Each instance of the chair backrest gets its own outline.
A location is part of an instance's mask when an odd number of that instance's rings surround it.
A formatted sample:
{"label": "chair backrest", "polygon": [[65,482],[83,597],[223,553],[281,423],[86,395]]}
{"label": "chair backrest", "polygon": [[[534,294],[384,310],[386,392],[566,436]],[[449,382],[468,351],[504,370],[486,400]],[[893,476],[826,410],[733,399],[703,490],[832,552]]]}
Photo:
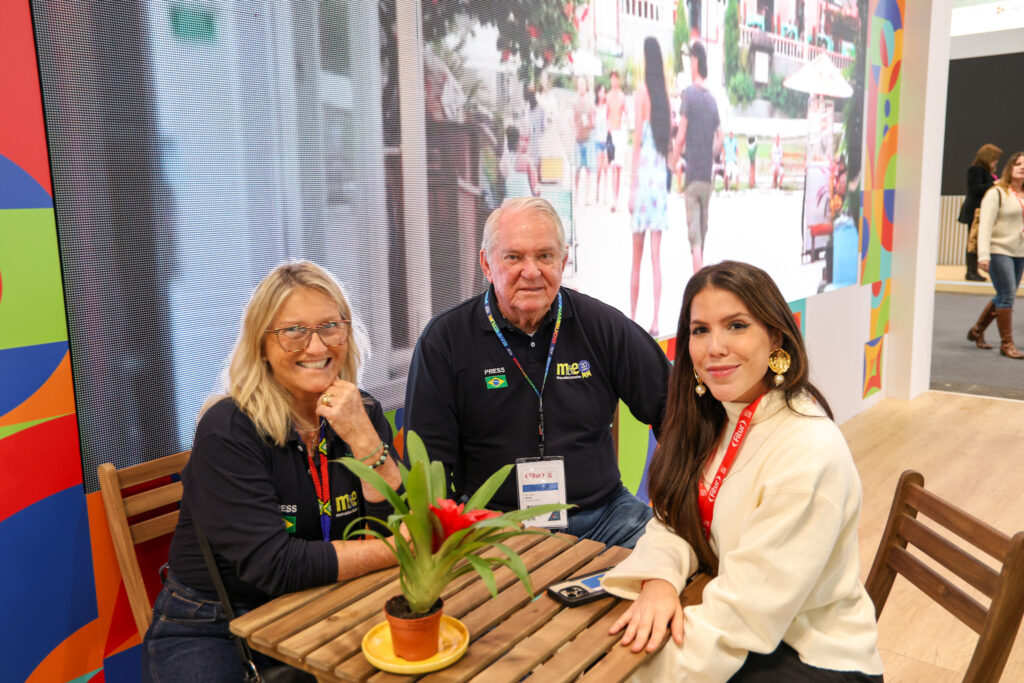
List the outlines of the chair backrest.
{"label": "chair backrest", "polygon": [[[178,509],[153,515],[153,511],[179,503],[182,497],[182,484],[177,478],[170,480],[171,475],[180,474],[191,453],[187,451],[118,470],[110,463],[101,464],[98,469],[98,478],[114,549],[131,608],[140,636],[144,636],[152,617],[152,607],[145,588],[135,546],[144,542],[173,532],[178,519]],[[124,495],[121,491],[153,481],[155,486],[141,492]]]}
{"label": "chair backrest", "polygon": [[[875,606],[876,616],[880,615],[898,573],[979,634],[979,639],[964,678],[965,683],[997,681],[1005,666],[1024,612],[1024,532],[1018,532],[1012,538],[923,488],[925,480],[920,473],[908,470],[901,475],[885,530],[866,582],[866,588]],[[908,543],[990,599],[987,609],[957,585],[907,550]],[[961,539],[995,559],[1001,566],[998,570],[977,558],[978,553],[956,541]],[[918,518],[919,513],[960,538],[952,539],[923,524]]]}

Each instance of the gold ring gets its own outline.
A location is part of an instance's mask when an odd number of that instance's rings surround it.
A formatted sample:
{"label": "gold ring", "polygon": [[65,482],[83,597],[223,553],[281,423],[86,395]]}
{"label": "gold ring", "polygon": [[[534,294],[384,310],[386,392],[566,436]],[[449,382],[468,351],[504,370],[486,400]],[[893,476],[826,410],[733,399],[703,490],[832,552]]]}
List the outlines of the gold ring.
{"label": "gold ring", "polygon": [[332,407],[332,400],[333,398],[331,394],[324,394],[321,398],[321,403],[326,406]]}

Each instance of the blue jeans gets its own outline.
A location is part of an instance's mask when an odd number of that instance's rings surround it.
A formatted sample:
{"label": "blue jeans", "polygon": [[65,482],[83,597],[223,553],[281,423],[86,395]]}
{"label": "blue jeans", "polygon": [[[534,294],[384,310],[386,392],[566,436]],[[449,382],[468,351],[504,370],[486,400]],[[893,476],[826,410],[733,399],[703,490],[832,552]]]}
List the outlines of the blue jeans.
{"label": "blue jeans", "polygon": [[[189,683],[197,681],[242,681],[245,673],[235,644],[229,630],[229,622],[219,601],[209,599],[197,591],[181,584],[168,569],[163,587],[154,604],[153,620],[144,638],[142,652],[142,681],[155,683],[174,682]],[[262,671],[281,663],[253,651],[253,659],[257,667]],[[245,611],[238,610],[236,617]]]}
{"label": "blue jeans", "polygon": [[569,516],[567,527],[564,531],[581,539],[589,539],[611,545],[633,548],[653,515],[653,510],[628,491],[621,483],[619,489],[604,506],[576,511]]}
{"label": "blue jeans", "polygon": [[1012,308],[1016,292],[1020,284],[1024,270],[1024,257],[1014,257],[1001,254],[991,254],[990,258],[989,271],[992,283],[996,291],[996,295],[992,300],[997,309]]}
{"label": "blue jeans", "polygon": [[590,171],[594,171],[595,165],[590,140],[576,143],[576,159],[578,168],[585,168]]}

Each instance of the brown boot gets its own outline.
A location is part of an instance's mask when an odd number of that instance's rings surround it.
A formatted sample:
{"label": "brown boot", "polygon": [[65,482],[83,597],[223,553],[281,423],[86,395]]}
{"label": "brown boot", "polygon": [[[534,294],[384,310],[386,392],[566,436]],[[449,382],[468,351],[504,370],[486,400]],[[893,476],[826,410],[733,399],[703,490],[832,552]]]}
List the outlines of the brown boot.
{"label": "brown boot", "polygon": [[1005,356],[1016,359],[1024,359],[1024,355],[1016,347],[1013,340],[1012,329],[1012,319],[1013,313],[1012,308],[996,309],[996,318],[1001,340],[1000,352]]}
{"label": "brown boot", "polygon": [[976,343],[977,347],[981,349],[990,349],[993,347],[986,342],[983,335],[985,330],[996,317],[996,309],[991,299],[987,304],[977,322],[967,333],[967,339]]}

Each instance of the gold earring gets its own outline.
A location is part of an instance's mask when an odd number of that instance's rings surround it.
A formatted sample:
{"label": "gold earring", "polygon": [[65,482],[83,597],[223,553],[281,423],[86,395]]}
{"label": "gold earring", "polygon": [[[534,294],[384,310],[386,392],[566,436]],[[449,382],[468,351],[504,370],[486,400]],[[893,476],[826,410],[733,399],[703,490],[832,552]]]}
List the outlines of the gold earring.
{"label": "gold earring", "polygon": [[695,379],[697,383],[695,387],[695,392],[698,397],[702,397],[706,392],[706,388],[703,383],[695,368],[693,371]]}
{"label": "gold earring", "polygon": [[791,356],[781,347],[772,351],[769,357],[768,364],[769,368],[775,373],[774,382],[775,386],[781,386],[785,380],[784,374],[788,371],[791,363]]}

